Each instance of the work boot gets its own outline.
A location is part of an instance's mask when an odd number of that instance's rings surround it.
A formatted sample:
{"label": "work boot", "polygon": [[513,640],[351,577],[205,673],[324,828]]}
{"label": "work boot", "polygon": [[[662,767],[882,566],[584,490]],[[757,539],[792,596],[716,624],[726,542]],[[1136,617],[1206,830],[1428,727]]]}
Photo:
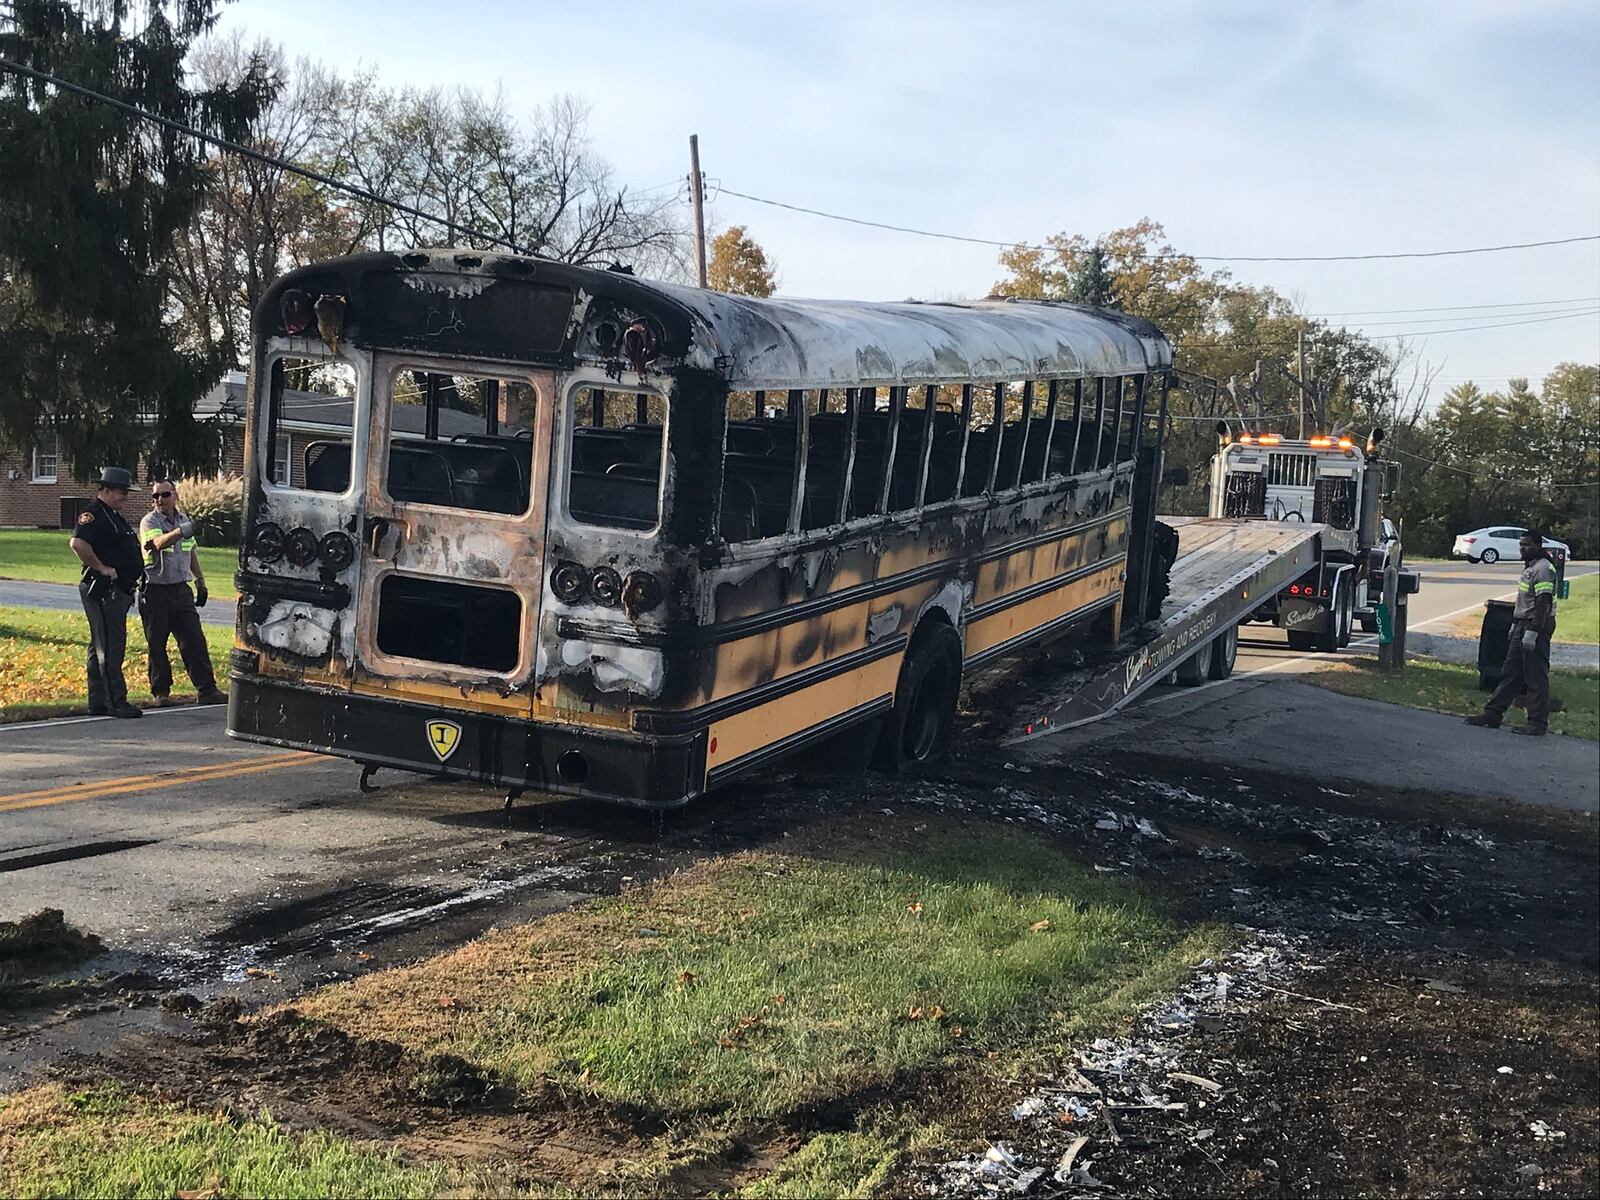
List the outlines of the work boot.
{"label": "work boot", "polygon": [[196,700],[196,705],[215,705],[226,704],[228,699],[227,694],[214,687],[199,693]]}
{"label": "work boot", "polygon": [[1514,726],[1511,732],[1521,735],[1537,737],[1542,737],[1547,735],[1547,728],[1525,725],[1523,726]]}
{"label": "work boot", "polygon": [[1482,712],[1465,719],[1465,723],[1470,726],[1481,727],[1493,729],[1499,728],[1502,722],[1502,718],[1494,713]]}
{"label": "work boot", "polygon": [[109,711],[111,716],[119,718],[139,718],[143,716],[143,710],[125,702],[118,705],[112,706]]}
{"label": "work boot", "polygon": [[153,701],[155,707],[162,708],[170,707],[175,703],[170,695],[155,695]]}

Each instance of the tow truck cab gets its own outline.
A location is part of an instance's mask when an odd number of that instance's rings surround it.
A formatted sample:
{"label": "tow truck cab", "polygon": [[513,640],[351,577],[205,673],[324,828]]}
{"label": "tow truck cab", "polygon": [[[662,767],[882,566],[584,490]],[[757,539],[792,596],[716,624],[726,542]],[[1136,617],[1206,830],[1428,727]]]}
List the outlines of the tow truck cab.
{"label": "tow truck cab", "polygon": [[1379,430],[1363,449],[1351,436],[1320,435],[1292,440],[1273,433],[1242,433],[1234,437],[1219,429],[1222,444],[1213,459],[1209,510],[1212,517],[1310,523],[1322,527],[1321,552],[1317,565],[1280,594],[1265,601],[1250,618],[1286,628],[1292,647],[1332,651],[1349,642],[1354,624],[1375,632],[1384,569],[1401,564],[1402,548],[1395,525],[1382,516],[1381,504],[1398,486],[1398,464],[1369,457],[1383,437]]}

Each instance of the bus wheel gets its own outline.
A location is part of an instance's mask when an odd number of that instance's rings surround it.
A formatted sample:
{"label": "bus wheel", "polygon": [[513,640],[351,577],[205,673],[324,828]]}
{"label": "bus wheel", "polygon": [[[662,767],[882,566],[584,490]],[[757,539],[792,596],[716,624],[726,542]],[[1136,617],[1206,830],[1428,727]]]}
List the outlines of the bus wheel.
{"label": "bus wheel", "polygon": [[1229,678],[1233,672],[1237,656],[1238,642],[1238,627],[1235,625],[1218,635],[1211,644],[1209,652],[1208,677],[1215,682]]}
{"label": "bus wheel", "polygon": [[874,764],[881,770],[894,774],[938,756],[947,746],[954,721],[962,664],[960,637],[953,628],[942,623],[925,626],[914,639],[900,670],[894,707],[884,719]]}

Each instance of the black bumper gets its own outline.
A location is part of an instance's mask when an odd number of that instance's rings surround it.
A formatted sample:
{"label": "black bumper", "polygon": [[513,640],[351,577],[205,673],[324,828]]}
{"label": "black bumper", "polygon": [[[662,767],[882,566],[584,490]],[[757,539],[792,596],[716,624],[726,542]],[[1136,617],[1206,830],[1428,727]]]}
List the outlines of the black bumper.
{"label": "black bumper", "polygon": [[[362,763],[513,788],[552,792],[642,807],[665,808],[683,805],[702,790],[705,767],[704,733],[676,739],[647,737],[523,720],[287,684],[267,678],[234,674],[230,684],[227,733],[235,738],[350,758]],[[433,749],[429,725],[440,720],[460,728],[443,759]]]}

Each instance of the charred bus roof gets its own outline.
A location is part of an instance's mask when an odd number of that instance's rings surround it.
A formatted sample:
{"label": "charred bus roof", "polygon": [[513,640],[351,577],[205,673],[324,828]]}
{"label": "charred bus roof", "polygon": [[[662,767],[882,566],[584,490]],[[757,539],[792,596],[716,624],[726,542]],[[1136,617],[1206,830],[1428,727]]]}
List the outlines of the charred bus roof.
{"label": "charred bus roof", "polygon": [[1154,324],[1125,314],[1066,303],[1004,299],[969,302],[876,302],[754,298],[638,279],[630,274],[527,257],[451,249],[362,254],[324,261],[286,274],[269,289],[255,315],[255,337],[320,335],[331,345],[344,338],[363,348],[421,351],[436,355],[571,365],[580,361],[670,375],[684,369],[714,372],[735,388],[786,388],[976,382],[1025,378],[1138,374],[1171,366],[1172,346]]}

